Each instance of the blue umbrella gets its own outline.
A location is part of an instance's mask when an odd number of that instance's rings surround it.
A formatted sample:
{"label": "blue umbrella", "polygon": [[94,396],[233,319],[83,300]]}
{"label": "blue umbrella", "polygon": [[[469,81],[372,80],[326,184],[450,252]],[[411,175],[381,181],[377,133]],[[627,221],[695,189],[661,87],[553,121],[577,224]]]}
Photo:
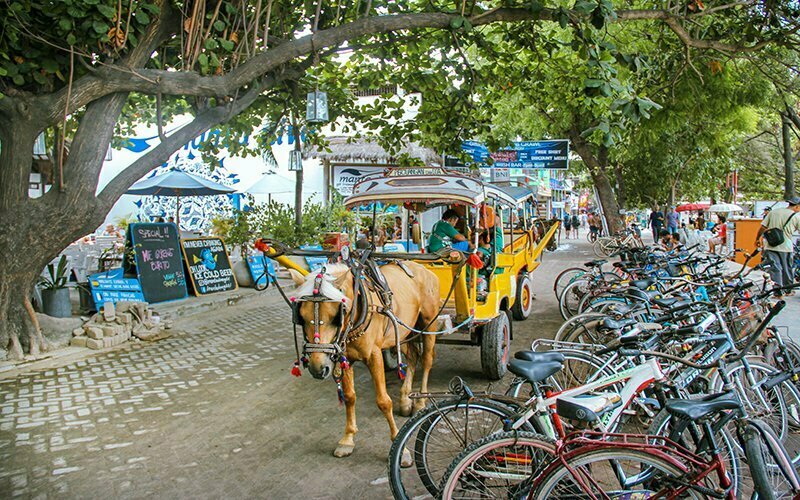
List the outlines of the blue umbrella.
{"label": "blue umbrella", "polygon": [[181,196],[195,196],[228,194],[237,191],[232,188],[180,170],[174,170],[163,174],[140,181],[133,185],[125,194],[140,195],[171,196],[177,197],[177,205],[176,224],[180,227],[179,213]]}

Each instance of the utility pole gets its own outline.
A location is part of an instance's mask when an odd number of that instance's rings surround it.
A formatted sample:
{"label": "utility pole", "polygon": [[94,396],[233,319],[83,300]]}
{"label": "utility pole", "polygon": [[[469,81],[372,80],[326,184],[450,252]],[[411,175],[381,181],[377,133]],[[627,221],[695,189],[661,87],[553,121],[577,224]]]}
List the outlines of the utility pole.
{"label": "utility pole", "polygon": [[785,173],[785,188],[784,197],[787,199],[794,197],[796,193],[794,178],[794,158],[791,137],[792,130],[791,129],[792,123],[788,112],[781,113],[782,123],[782,131],[783,153]]}

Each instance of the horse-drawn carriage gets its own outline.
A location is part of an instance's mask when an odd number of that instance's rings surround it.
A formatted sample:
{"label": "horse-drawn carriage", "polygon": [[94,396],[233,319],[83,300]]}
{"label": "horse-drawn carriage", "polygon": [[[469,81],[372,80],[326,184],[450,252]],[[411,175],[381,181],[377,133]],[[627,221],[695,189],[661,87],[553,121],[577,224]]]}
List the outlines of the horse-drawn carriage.
{"label": "horse-drawn carriage", "polygon": [[[456,210],[460,214],[461,229],[470,249],[464,253],[448,248],[435,252],[408,252],[409,245],[403,246],[401,251],[386,252],[372,246],[370,260],[379,264],[389,262],[416,261],[438,278],[440,303],[437,325],[425,334],[437,334],[437,342],[466,345],[480,346],[482,371],[490,379],[499,379],[505,374],[512,334],[511,318],[524,321],[531,313],[534,302],[530,274],[540,263],[541,254],[552,238],[559,225],[554,224],[544,229],[534,221],[535,200],[530,188],[501,186],[486,183],[477,178],[436,168],[395,168],[365,178],[354,186],[352,195],[344,200],[349,209],[371,211],[373,215],[372,235],[376,233],[374,213],[378,204],[385,209],[394,205],[402,216],[405,236],[417,232],[416,243],[424,249],[426,232],[407,224],[411,214],[423,230],[439,219],[439,214],[446,209]],[[334,252],[281,250],[280,253],[340,257]],[[490,242],[480,253],[474,252],[480,245],[479,235],[488,233]],[[287,259],[281,259],[282,264],[304,274],[308,273]]]}

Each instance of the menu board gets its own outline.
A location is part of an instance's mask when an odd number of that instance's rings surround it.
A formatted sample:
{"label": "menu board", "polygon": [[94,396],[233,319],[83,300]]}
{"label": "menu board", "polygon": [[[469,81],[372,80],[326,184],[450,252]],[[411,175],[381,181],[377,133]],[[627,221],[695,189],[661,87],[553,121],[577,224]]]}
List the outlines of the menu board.
{"label": "menu board", "polygon": [[126,238],[125,253],[126,257],[123,264],[126,273],[135,273],[138,277],[143,295],[147,302],[153,303],[184,298],[188,296],[181,256],[177,227],[171,223],[134,223],[129,225]]}
{"label": "menu board", "polygon": [[203,295],[223,291],[236,290],[238,287],[224,243],[221,238],[199,238],[180,240],[187,267],[195,295]]}

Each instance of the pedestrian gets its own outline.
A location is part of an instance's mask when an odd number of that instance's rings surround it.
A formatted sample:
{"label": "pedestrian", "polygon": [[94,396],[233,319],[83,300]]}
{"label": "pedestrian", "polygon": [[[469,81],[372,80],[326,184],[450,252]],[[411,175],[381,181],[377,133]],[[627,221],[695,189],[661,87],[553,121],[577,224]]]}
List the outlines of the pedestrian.
{"label": "pedestrian", "polygon": [[666,220],[667,225],[667,229],[670,234],[676,233],[679,226],[680,214],[674,210],[674,207],[670,206],[668,209]]}
{"label": "pedestrian", "polygon": [[567,213],[565,213],[563,217],[563,225],[565,232],[565,239],[569,239],[570,237],[571,225],[571,216]]}
{"label": "pedestrian", "polygon": [[599,231],[599,227],[601,223],[598,215],[593,212],[588,215],[587,222],[589,226],[590,235],[590,239],[592,242],[596,241]]}
{"label": "pedestrian", "polygon": [[[756,246],[764,248],[763,255],[764,261],[770,264],[769,275],[777,287],[784,287],[790,285],[794,282],[793,275],[793,244],[792,237],[795,232],[800,230],[800,217],[796,216],[800,209],[800,197],[793,197],[787,200],[789,208],[780,208],[771,210],[763,220],[756,239]],[[777,292],[776,296],[781,297],[783,292]],[[793,290],[786,295],[794,295]]]}
{"label": "pedestrian", "polygon": [[577,240],[579,236],[578,234],[580,222],[577,214],[573,214],[572,216],[571,223],[573,233],[573,237]]}
{"label": "pedestrian", "polygon": [[657,244],[659,241],[659,236],[662,229],[664,225],[664,214],[660,210],[659,204],[658,206],[657,202],[654,206],[649,218],[650,227],[653,235],[654,241]]}
{"label": "pedestrian", "polygon": [[700,212],[695,222],[695,226],[697,230],[701,231],[705,230],[706,222],[703,212]]}
{"label": "pedestrian", "polygon": [[581,227],[585,227],[584,228],[588,226],[588,217],[587,213],[584,209],[581,213],[580,217],[581,221]]}

